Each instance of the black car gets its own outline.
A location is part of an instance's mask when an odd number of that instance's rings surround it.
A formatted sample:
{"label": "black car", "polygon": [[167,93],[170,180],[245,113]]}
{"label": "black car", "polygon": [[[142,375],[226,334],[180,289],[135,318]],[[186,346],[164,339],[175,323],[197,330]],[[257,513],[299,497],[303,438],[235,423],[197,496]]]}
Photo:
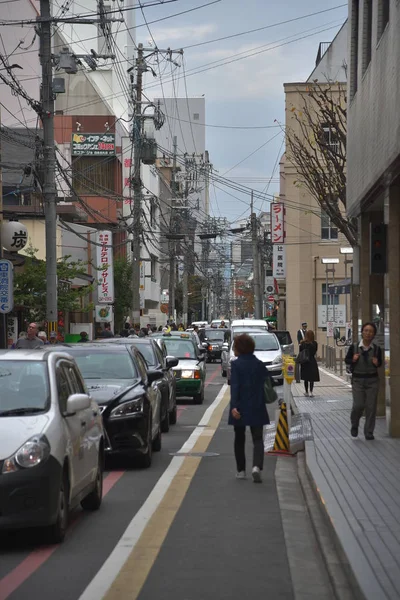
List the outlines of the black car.
{"label": "black car", "polygon": [[155,371],[162,371],[164,375],[162,379],[156,381],[153,385],[157,386],[160,390],[162,398],[161,411],[161,430],[164,434],[169,431],[170,424],[176,424],[177,418],[176,387],[176,379],[172,370],[178,363],[178,359],[167,355],[165,344],[159,346],[155,339],[147,337],[142,338],[136,337],[129,337],[125,338],[116,338],[107,340],[107,343],[111,343],[128,346],[132,346],[138,349],[146,361],[149,372]]}
{"label": "black car", "polygon": [[204,343],[207,343],[207,362],[211,362],[221,358],[223,344],[230,339],[230,330],[223,328],[206,328],[204,332]]}
{"label": "black car", "polygon": [[151,384],[163,378],[163,372],[159,370],[148,371],[146,363],[139,351],[132,347],[104,342],[69,345],[65,350],[74,357],[90,394],[99,406],[103,419],[106,436],[106,453],[111,454],[123,454],[139,460],[142,467],[150,467],[152,460],[152,451],[159,451],[161,447],[161,391]]}

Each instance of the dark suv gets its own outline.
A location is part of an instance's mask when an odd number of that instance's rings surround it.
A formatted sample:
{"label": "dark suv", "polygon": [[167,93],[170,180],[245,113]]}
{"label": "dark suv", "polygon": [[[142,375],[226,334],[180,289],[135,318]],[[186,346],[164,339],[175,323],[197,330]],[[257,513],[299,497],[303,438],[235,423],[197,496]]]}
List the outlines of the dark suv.
{"label": "dark suv", "polygon": [[204,343],[207,343],[207,361],[211,362],[221,358],[223,343],[230,340],[230,330],[223,328],[207,328],[204,332]]}

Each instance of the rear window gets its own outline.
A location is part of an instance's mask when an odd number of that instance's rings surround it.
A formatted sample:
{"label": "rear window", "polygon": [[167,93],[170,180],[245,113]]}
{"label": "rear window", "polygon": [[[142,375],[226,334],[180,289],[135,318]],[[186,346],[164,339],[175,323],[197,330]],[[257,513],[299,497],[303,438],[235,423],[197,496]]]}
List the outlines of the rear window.
{"label": "rear window", "polygon": [[169,338],[166,337],[164,340],[165,345],[167,349],[168,355],[173,356],[179,359],[197,359],[196,353],[195,346],[191,340],[179,339],[173,337]]}
{"label": "rear window", "polygon": [[264,334],[257,335],[249,333],[255,342],[255,350],[258,351],[277,350],[279,347],[278,341],[274,335],[262,335]]}
{"label": "rear window", "polygon": [[83,377],[85,380],[94,379],[107,379],[116,380],[137,378],[138,376],[133,360],[128,351],[124,352],[102,352],[96,351],[74,350],[71,353],[74,357]]}
{"label": "rear window", "polygon": [[291,334],[287,331],[274,331],[274,333],[277,337],[281,345],[288,345],[292,343]]}
{"label": "rear window", "polygon": [[209,330],[205,330],[205,336],[208,340],[212,341],[214,340],[219,341],[223,341],[226,335],[226,330],[222,329],[207,329]]}

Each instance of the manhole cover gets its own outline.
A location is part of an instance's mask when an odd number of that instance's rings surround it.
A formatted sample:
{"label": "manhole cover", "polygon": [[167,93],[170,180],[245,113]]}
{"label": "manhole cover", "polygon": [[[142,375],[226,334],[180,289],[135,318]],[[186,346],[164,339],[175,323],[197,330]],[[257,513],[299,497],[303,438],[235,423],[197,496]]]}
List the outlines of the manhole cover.
{"label": "manhole cover", "polygon": [[171,456],[175,456],[194,457],[212,457],[219,456],[219,453],[209,452],[177,452],[175,453],[170,453]]}

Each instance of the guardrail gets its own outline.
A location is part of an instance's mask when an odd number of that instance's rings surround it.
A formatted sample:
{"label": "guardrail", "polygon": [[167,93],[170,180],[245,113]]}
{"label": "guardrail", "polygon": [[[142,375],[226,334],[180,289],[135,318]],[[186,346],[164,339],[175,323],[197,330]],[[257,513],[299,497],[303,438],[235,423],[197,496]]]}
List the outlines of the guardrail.
{"label": "guardrail", "polygon": [[336,373],[339,372],[340,376],[343,376],[345,369],[344,357],[343,353],[343,349],[339,349],[339,357],[337,354],[337,350],[336,346],[322,345],[322,362],[325,364],[326,368],[330,369]]}

